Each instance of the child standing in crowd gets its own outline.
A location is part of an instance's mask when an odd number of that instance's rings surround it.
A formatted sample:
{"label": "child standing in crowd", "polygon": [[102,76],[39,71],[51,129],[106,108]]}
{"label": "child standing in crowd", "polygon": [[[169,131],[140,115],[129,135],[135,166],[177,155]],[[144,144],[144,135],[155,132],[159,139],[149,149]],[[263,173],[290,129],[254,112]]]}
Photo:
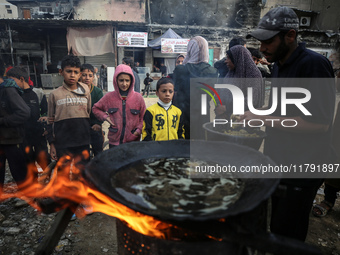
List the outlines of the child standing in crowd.
{"label": "child standing in crowd", "polygon": [[[14,67],[7,72],[7,77],[13,79],[17,84],[24,92],[22,96],[25,102],[30,108],[31,112],[30,117],[26,123],[25,121],[25,137],[23,145],[28,155],[28,161],[33,162],[37,161],[41,168],[45,169],[49,163],[48,154],[48,150],[45,137],[43,136],[44,130],[42,125],[38,121],[40,118],[40,106],[38,97],[36,93],[34,92],[32,87],[28,84],[29,76],[26,70],[20,67]],[[29,149],[28,151],[27,146]]]}
{"label": "child standing in crowd", "polygon": [[122,64],[128,65],[132,70],[134,77],[135,81],[134,84],[134,91],[140,93],[140,79],[139,77],[137,68],[135,67],[133,62],[131,58],[128,57],[124,57],[122,60]]}
{"label": "child standing in crowd", "polygon": [[123,143],[135,141],[139,141],[142,132],[143,118],[146,107],[142,96],[138,93],[134,91],[134,81],[135,83],[133,72],[129,66],[122,64],[116,67],[113,83],[115,91],[107,93],[104,97],[95,104],[92,109],[95,116],[102,121],[108,121],[110,125],[108,136],[110,148]]}
{"label": "child standing in crowd", "polygon": [[48,100],[48,117],[49,125],[48,140],[50,144],[50,152],[51,156],[54,160],[58,160],[62,155],[67,154],[79,155],[85,150],[89,151],[90,137],[90,129],[89,120],[91,109],[91,98],[89,89],[87,85],[77,81],[81,78],[81,64],[78,57],[71,55],[67,55],[62,60],[60,74],[64,77],[64,81],[62,85],[50,93]]}
{"label": "child standing in crowd", "polygon": [[143,97],[146,91],[147,93],[147,98],[149,95],[150,85],[152,81],[153,83],[153,78],[152,80],[149,76],[151,75],[148,73],[146,73],[146,78],[144,80],[144,84],[145,86],[143,92]]}
{"label": "child standing in crowd", "polygon": [[159,98],[158,102],[147,109],[144,116],[143,131],[143,141],[148,141],[153,140],[158,141],[165,140],[184,139],[184,127],[182,117],[182,111],[178,108],[172,104],[172,100],[174,93],[174,85],[173,81],[169,78],[161,78],[157,83],[156,94]]}
{"label": "child standing in crowd", "polygon": [[[91,95],[91,108],[92,108],[94,104],[98,102],[103,96],[103,91],[98,87],[93,84],[94,79],[96,75],[94,67],[90,64],[83,64],[81,68],[82,75],[81,76],[81,82],[85,83],[89,88]],[[103,150],[103,143],[104,141],[102,131],[102,121],[99,121],[91,111],[90,118],[90,127],[91,144],[94,156],[95,156]]]}

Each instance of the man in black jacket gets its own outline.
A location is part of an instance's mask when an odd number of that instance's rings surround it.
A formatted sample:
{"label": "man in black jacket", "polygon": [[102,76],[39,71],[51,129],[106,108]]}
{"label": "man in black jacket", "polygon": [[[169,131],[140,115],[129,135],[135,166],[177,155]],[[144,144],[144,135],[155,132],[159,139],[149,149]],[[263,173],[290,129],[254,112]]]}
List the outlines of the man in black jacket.
{"label": "man in black jacket", "polygon": [[3,80],[4,66],[3,62],[0,58],[0,137],[0,193],[2,193],[2,187],[4,183],[5,173],[5,163],[7,158],[12,176],[18,184],[26,179],[27,170],[24,150],[22,145],[24,138],[24,124],[30,115],[30,109],[21,97],[19,93],[23,93],[22,89],[18,87],[14,80],[11,79]]}
{"label": "man in black jacket", "polygon": [[33,162],[37,161],[41,168],[44,169],[46,168],[49,162],[48,157],[48,152],[47,143],[45,137],[43,136],[44,130],[42,123],[38,122],[40,117],[40,107],[39,100],[37,94],[33,90],[33,89],[28,83],[29,78],[28,74],[26,70],[20,67],[14,67],[7,72],[7,77],[13,79],[17,84],[23,91],[22,97],[31,110],[30,118],[25,123],[25,132],[24,147],[28,157],[29,162]]}
{"label": "man in black jacket", "polygon": [[[310,99],[303,105],[308,111],[308,115],[292,104],[283,111],[285,98],[279,97],[276,103],[278,107],[269,116],[257,115],[247,111],[240,119],[248,121],[254,119],[263,121],[267,135],[264,146],[264,153],[272,159],[278,166],[300,166],[300,172],[306,174],[298,179],[296,173],[286,174],[280,183],[286,187],[286,197],[272,197],[271,232],[304,241],[308,232],[309,217],[314,198],[318,189],[322,182],[319,175],[313,173],[308,176],[308,165],[318,166],[335,162],[335,154],[331,144],[331,135],[335,104],[335,95],[334,76],[331,63],[323,56],[306,48],[304,43],[298,43],[297,36],[299,25],[299,18],[293,10],[287,7],[278,7],[270,10],[260,21],[257,29],[251,32],[248,37],[253,37],[261,42],[260,49],[268,62],[274,62],[272,73],[271,93],[268,110],[274,105],[273,92],[275,90],[298,88],[307,90],[310,94]],[[280,124],[287,118],[295,122],[296,126],[288,128]],[[290,93],[290,98],[297,100],[301,97],[301,93]],[[276,123],[271,125],[268,119],[275,119]]]}

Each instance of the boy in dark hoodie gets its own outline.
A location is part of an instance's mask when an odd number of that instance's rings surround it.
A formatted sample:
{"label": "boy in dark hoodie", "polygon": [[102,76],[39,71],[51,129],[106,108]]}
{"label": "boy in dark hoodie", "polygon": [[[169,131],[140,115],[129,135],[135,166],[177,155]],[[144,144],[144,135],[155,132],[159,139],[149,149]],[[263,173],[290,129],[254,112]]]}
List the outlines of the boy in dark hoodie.
{"label": "boy in dark hoodie", "polygon": [[[103,97],[103,92],[100,88],[95,86],[93,82],[94,82],[95,72],[94,67],[90,64],[83,64],[81,68],[82,75],[81,76],[81,82],[85,83],[89,87],[91,95],[91,107]],[[90,131],[91,141],[91,145],[94,156],[98,155],[99,153],[103,151],[103,142],[104,142],[102,130],[102,121],[99,121],[91,111],[90,118],[90,124],[91,128]]]}
{"label": "boy in dark hoodie", "polygon": [[19,95],[23,93],[22,89],[17,85],[13,79],[3,80],[3,74],[5,70],[3,61],[0,58],[0,102],[1,100],[0,109],[0,193],[1,195],[5,176],[5,162],[8,161],[11,173],[15,181],[19,183],[25,180],[27,172],[27,170],[24,150],[22,145],[24,137],[24,124],[30,115],[30,109]]}
{"label": "boy in dark hoodie", "polygon": [[71,55],[67,55],[62,59],[60,73],[64,77],[64,81],[62,85],[50,93],[48,100],[48,119],[49,125],[48,140],[50,144],[50,152],[52,159],[57,160],[63,155],[70,154],[74,156],[82,154],[83,151],[89,151],[90,137],[90,125],[89,120],[91,109],[91,96],[88,86],[78,81],[81,76],[81,64],[78,57]]}
{"label": "boy in dark hoodie", "polygon": [[49,162],[48,157],[48,151],[45,137],[43,136],[44,130],[42,125],[38,121],[40,117],[40,107],[39,100],[37,95],[32,88],[28,83],[29,76],[25,69],[18,67],[14,67],[7,72],[7,77],[13,79],[17,84],[23,91],[22,97],[26,103],[30,108],[31,112],[29,120],[25,124],[25,132],[24,147],[28,157],[28,161],[31,162],[37,161],[41,168],[44,169],[46,168]]}
{"label": "boy in dark hoodie", "polygon": [[111,125],[109,129],[108,136],[110,148],[123,143],[135,141],[139,141],[141,137],[143,125],[143,119],[146,108],[145,103],[141,94],[134,91],[134,76],[130,67],[126,65],[122,64],[116,67],[113,83],[115,91],[107,93],[106,95],[93,106],[92,111],[97,118],[102,121],[108,121]]}

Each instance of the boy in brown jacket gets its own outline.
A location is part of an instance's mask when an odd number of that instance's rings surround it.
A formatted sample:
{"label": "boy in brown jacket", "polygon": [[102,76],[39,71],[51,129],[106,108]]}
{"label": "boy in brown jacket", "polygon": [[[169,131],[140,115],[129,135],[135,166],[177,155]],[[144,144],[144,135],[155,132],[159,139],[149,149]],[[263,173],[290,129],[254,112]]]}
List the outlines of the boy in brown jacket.
{"label": "boy in brown jacket", "polygon": [[90,129],[89,118],[91,110],[91,98],[89,89],[87,85],[79,82],[78,81],[81,75],[81,64],[79,58],[70,54],[62,59],[60,74],[65,78],[62,86],[52,91],[49,96],[48,101],[48,111],[49,129],[48,140],[50,144],[50,152],[52,159],[57,160],[64,154],[70,154],[75,155],[80,154],[85,150],[89,151],[90,137]]}

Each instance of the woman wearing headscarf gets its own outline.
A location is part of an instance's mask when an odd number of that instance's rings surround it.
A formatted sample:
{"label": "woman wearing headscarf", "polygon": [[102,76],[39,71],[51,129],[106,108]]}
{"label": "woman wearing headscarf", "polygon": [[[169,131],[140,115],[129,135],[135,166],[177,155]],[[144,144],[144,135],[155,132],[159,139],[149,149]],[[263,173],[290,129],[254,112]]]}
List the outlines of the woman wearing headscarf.
{"label": "woman wearing headscarf", "polygon": [[[208,104],[207,115],[201,116],[201,95],[203,91],[199,89],[202,85],[198,83],[198,81],[190,83],[190,78],[214,78],[210,85],[213,86],[218,75],[218,70],[209,65],[209,52],[208,43],[202,36],[195,36],[188,42],[187,53],[182,65],[177,65],[174,71],[174,75],[173,75],[175,86],[176,96],[175,94],[174,104],[182,110],[183,114],[185,133],[186,139],[204,139],[204,131],[202,125],[205,123],[210,121],[210,115],[209,102]],[[190,133],[190,117],[193,125],[195,125],[194,133]],[[190,92],[192,98],[196,98],[190,105]],[[190,116],[190,112],[195,113]],[[202,82],[206,82],[204,79]]]}
{"label": "woman wearing headscarf", "polygon": [[[226,62],[229,70],[227,74],[224,79],[224,84],[231,84],[236,86],[242,90],[244,97],[244,108],[246,112],[248,110],[247,95],[247,91],[249,87],[252,87],[253,104],[254,108],[258,108],[262,107],[264,86],[261,73],[255,64],[251,56],[251,53],[244,46],[239,45],[231,48],[227,51],[227,57]],[[222,118],[229,119],[233,112],[233,98],[231,92],[227,89],[217,89],[218,94],[220,95],[221,99],[223,105],[217,106],[215,111],[218,118]]]}
{"label": "woman wearing headscarf", "polygon": [[[175,62],[175,67],[178,65],[182,65],[185,58],[186,57],[182,54],[180,54],[176,57]],[[171,74],[168,74],[167,78],[169,78],[173,79],[173,73],[169,73]]]}

